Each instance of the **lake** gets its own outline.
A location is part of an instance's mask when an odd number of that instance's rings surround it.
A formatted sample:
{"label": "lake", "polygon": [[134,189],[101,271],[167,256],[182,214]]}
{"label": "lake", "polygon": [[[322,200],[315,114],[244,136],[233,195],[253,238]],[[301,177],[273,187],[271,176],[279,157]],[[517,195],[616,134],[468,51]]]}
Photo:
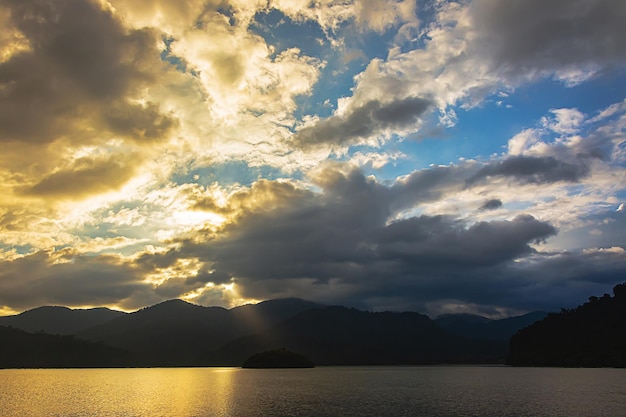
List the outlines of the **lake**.
{"label": "lake", "polygon": [[122,416],[126,417],[187,416],[496,416],[608,416],[613,417],[626,415],[626,369],[579,369],[460,366],[435,366],[431,367],[320,367],[312,369],[263,370],[230,368],[73,369],[0,370],[0,413],[2,417],[25,416]]}

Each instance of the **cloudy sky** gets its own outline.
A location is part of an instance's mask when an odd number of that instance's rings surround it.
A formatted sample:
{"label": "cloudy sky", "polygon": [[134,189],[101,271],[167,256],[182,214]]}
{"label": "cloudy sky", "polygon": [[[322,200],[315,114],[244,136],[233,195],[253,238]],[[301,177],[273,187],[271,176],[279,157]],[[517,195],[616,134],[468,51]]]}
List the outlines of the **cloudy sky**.
{"label": "cloudy sky", "polygon": [[555,310],[576,305],[626,279],[626,2],[611,0],[360,0],[0,0],[0,314],[10,314],[40,305],[107,306],[128,311],[176,297],[198,304],[231,306],[273,298],[294,297],[373,310],[413,310],[431,314],[470,312],[498,317],[540,309]]}

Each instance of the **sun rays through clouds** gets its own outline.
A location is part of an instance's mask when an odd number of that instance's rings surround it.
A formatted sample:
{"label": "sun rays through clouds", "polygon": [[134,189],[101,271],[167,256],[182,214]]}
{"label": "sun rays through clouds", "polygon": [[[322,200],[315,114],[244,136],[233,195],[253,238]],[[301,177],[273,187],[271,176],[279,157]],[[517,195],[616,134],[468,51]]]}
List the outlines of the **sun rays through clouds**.
{"label": "sun rays through clouds", "polygon": [[175,2],[160,0],[0,0],[0,311],[15,312],[39,305],[112,306],[128,310],[177,297],[200,304],[232,306],[270,298],[295,297],[372,309],[412,309],[434,314],[450,311],[511,313],[575,305],[623,280],[626,269],[624,200],[626,179],[626,5],[613,0],[537,1],[518,0],[408,1],[190,0]]}

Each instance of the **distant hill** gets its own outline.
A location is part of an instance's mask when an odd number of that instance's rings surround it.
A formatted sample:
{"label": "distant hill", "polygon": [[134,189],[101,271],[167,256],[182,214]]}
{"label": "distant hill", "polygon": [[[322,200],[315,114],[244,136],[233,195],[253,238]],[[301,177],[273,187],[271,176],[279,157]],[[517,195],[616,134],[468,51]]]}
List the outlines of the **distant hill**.
{"label": "distant hill", "polygon": [[550,314],[545,318],[518,332],[511,338],[507,360],[508,364],[516,366],[555,366],[578,367],[626,367],[626,283],[613,287],[614,297],[607,294],[601,297],[591,296],[588,302],[572,310],[564,310],[557,314]]}
{"label": "distant hill", "polygon": [[99,344],[76,339],[70,336],[28,333],[18,329],[0,326],[0,368],[70,368],[93,367],[122,367],[131,365],[134,361],[128,352]]}
{"label": "distant hill", "polygon": [[298,299],[280,299],[263,302],[255,305],[246,305],[229,310],[219,307],[205,307],[192,304],[179,300],[171,300],[143,309],[108,322],[77,333],[77,337],[93,341],[100,341],[108,345],[128,350],[142,357],[142,365],[161,366],[199,365],[198,359],[206,351],[216,349],[228,342],[242,336],[262,331],[283,321],[298,313],[319,306],[314,303]]}
{"label": "distant hill", "polygon": [[503,319],[492,320],[482,316],[467,314],[450,314],[437,317],[434,321],[442,328],[452,333],[467,337],[508,342],[511,336],[521,329],[535,322],[544,318],[548,313],[544,312],[532,312],[527,314]]}
{"label": "distant hill", "polygon": [[124,312],[104,308],[82,309],[71,309],[66,307],[56,306],[43,306],[22,313],[17,315],[0,317],[0,326],[9,326],[29,332],[42,332],[53,334],[69,335],[126,315]]}
{"label": "distant hill", "polygon": [[284,348],[301,353],[318,365],[375,365],[496,362],[503,359],[506,349],[506,344],[500,342],[469,339],[445,332],[426,316],[418,313],[371,313],[343,307],[328,307],[305,311],[263,333],[244,337],[227,344],[216,351],[207,353],[206,362],[227,365],[240,365],[248,357],[257,352]]}

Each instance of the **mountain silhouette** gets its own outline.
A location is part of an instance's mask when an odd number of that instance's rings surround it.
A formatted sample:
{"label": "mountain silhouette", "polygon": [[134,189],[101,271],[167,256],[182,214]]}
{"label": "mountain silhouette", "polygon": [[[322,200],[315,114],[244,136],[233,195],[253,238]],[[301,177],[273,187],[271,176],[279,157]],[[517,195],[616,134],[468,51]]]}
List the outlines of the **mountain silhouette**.
{"label": "mountain silhouette", "polygon": [[[446,316],[433,321],[428,316],[417,313],[367,312],[339,306],[327,306],[294,298],[273,300],[233,308],[205,307],[178,300],[170,300],[130,313],[123,313],[105,309],[73,310],[62,307],[43,307],[0,319],[10,321],[14,327],[24,326],[22,330],[67,334],[77,328],[70,339],[41,339],[44,345],[59,346],[60,341],[75,349],[74,343],[88,343],[81,346],[84,352],[101,349],[105,358],[107,354],[123,359],[132,366],[241,366],[245,360],[257,353],[284,349],[302,354],[318,365],[374,365],[464,363],[503,363],[507,351],[506,334],[511,328],[533,320],[533,315],[495,321],[475,316]],[[23,351],[33,355],[42,355],[42,359],[31,363],[59,363],[59,359],[47,355],[39,349],[25,347]],[[17,337],[24,347],[39,340],[20,333]],[[92,359],[96,367],[105,362],[86,352],[83,357]],[[87,327],[87,315],[95,324]],[[10,351],[17,358],[23,358],[16,351]],[[39,339],[49,335],[35,334]]]}
{"label": "mountain silhouette", "polygon": [[542,320],[522,329],[511,338],[507,360],[508,364],[516,366],[555,366],[578,367],[626,367],[626,283],[613,287],[614,297],[607,294],[601,297],[590,297],[588,302],[574,309],[563,309],[560,313],[550,314]]}
{"label": "mountain silhouette", "polygon": [[93,341],[99,341],[114,347],[125,349],[141,357],[142,366],[177,366],[206,364],[198,361],[204,352],[218,348],[229,341],[247,334],[251,334],[265,329],[287,319],[297,313],[317,306],[317,304],[298,299],[280,299],[234,308],[229,310],[219,307],[205,307],[178,300],[171,300],[143,309],[108,322],[77,333],[77,337]]}
{"label": "mountain silhouette", "polygon": [[65,335],[51,335],[43,333],[32,334],[15,328],[0,326],[0,368],[72,368],[95,367],[123,367],[132,365],[135,361],[128,352],[100,344],[93,343]]}
{"label": "mountain silhouette", "polygon": [[389,312],[373,313],[342,307],[326,307],[303,312],[263,333],[243,337],[225,345],[216,351],[207,353],[207,362],[225,365],[239,365],[254,353],[282,348],[300,353],[307,357],[317,365],[378,365],[492,362],[503,358],[507,345],[499,342],[470,339],[448,333],[441,329],[427,316],[417,313],[393,313]]}
{"label": "mountain silhouette", "polygon": [[532,312],[524,315],[500,319],[492,320],[482,316],[467,314],[450,314],[439,316],[434,321],[442,328],[452,333],[467,337],[508,342],[511,337],[519,330],[535,322],[544,318],[548,313],[544,312]]}
{"label": "mountain silhouette", "polygon": [[0,317],[0,326],[11,326],[29,332],[42,332],[53,334],[69,335],[126,315],[126,313],[106,308],[78,309],[72,309],[60,306],[44,306],[29,310],[17,315]]}

